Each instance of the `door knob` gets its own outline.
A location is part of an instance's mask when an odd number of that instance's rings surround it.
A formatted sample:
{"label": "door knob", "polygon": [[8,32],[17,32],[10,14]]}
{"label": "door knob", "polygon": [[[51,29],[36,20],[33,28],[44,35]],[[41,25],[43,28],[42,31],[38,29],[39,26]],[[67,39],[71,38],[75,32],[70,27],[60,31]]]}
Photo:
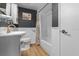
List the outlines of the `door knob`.
{"label": "door knob", "polygon": [[69,33],[64,30],[62,30],[62,33],[66,34]]}
{"label": "door knob", "polygon": [[61,30],[62,33],[68,36],[70,36],[70,34],[65,30]]}

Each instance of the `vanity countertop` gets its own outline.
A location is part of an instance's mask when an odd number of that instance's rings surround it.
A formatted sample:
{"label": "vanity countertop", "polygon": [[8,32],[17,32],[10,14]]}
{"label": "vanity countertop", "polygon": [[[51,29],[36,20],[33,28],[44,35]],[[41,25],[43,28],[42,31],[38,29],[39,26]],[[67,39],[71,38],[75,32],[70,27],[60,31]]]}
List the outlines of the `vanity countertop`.
{"label": "vanity countertop", "polygon": [[4,32],[0,32],[0,37],[4,36],[8,36],[17,35],[23,35],[27,32],[23,31],[13,31],[9,33]]}

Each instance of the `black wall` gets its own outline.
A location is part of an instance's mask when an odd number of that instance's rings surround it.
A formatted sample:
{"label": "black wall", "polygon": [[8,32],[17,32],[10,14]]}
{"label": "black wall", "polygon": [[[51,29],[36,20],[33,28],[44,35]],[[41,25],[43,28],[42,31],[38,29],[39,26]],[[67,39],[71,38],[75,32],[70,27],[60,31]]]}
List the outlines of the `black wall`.
{"label": "black wall", "polygon": [[7,9],[6,8],[6,3],[0,3],[0,7],[3,8]]}
{"label": "black wall", "polygon": [[[18,13],[18,17],[19,27],[36,27],[36,17],[37,11],[36,10],[28,9],[20,7],[17,9],[19,10]],[[25,12],[33,14],[32,15],[32,20],[22,20],[22,12]]]}
{"label": "black wall", "polygon": [[58,27],[58,3],[52,3],[52,27]]}

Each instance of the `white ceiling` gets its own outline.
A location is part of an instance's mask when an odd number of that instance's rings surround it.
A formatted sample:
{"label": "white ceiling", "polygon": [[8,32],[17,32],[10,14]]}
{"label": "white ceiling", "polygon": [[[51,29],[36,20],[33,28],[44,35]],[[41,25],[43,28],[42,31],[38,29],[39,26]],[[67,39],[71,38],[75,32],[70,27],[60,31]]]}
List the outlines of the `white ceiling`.
{"label": "white ceiling", "polygon": [[17,3],[19,7],[27,8],[30,9],[39,10],[45,5],[47,4],[45,3]]}

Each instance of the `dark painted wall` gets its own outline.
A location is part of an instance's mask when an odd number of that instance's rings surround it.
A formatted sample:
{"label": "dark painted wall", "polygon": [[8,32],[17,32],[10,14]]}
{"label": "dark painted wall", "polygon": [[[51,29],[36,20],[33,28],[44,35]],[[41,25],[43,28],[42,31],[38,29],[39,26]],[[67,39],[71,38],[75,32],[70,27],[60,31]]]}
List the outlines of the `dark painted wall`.
{"label": "dark painted wall", "polygon": [[[17,9],[19,10],[18,13],[18,17],[19,27],[36,27],[36,17],[37,11],[35,10],[27,9],[20,7]],[[22,12],[25,12],[33,14],[32,15],[32,20],[22,20]]]}
{"label": "dark painted wall", "polygon": [[58,27],[58,3],[52,3],[52,27]]}
{"label": "dark painted wall", "polygon": [[6,8],[6,3],[0,3],[0,7],[3,8],[7,9]]}

